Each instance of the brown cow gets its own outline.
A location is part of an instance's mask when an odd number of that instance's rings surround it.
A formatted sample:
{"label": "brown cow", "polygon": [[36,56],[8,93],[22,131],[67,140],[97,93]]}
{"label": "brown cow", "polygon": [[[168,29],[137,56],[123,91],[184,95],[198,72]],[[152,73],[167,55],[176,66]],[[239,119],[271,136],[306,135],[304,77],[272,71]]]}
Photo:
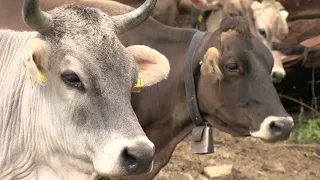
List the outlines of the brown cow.
{"label": "brown cow", "polygon": [[[288,13],[283,8],[279,2],[272,0],[263,0],[262,3],[255,1],[251,4],[250,4],[249,0],[215,0],[211,1],[203,0],[191,0],[195,8],[199,9],[202,16],[206,16],[203,21],[199,25],[202,30],[214,31],[217,29],[220,22],[225,16],[231,13],[235,13],[244,16],[248,22],[250,26],[250,30],[253,35],[258,37],[266,46],[272,49],[272,42],[278,42],[282,40],[287,36],[288,32],[288,26],[286,20]],[[282,63],[281,59],[278,55],[278,52],[272,52],[275,62],[271,75],[273,82],[278,83],[285,77],[285,72]],[[199,16],[195,13],[197,18]]]}
{"label": "brown cow", "polygon": [[[288,13],[283,7],[280,3],[274,0],[263,0],[262,3],[255,1],[251,4],[254,13],[255,21],[255,26],[259,36],[262,41],[270,47],[270,49],[273,49],[272,43],[278,43],[286,39],[288,32],[288,25],[286,19],[288,17]],[[280,52],[272,51],[273,57],[274,55],[275,63],[272,72],[271,77],[275,83],[279,83],[285,77],[286,73],[283,67],[282,60],[281,56],[279,56]]]}
{"label": "brown cow", "polygon": [[[216,128],[235,136],[253,136],[269,142],[274,142],[287,139],[294,125],[293,120],[283,108],[276,91],[269,77],[273,66],[273,59],[269,49],[255,37],[250,34],[248,23],[238,16],[225,19],[216,32],[207,32],[199,44],[194,57],[194,75],[200,75],[197,85],[197,94],[200,111],[206,121]],[[156,156],[152,173],[142,176],[133,177],[133,179],[152,179],[169,160],[175,147],[192,129],[194,125],[189,116],[186,100],[186,95],[183,74],[189,44],[195,33],[195,29],[174,28],[163,25],[150,17],[146,22],[119,37],[122,43],[126,46],[137,44],[150,46],[165,55],[170,61],[171,72],[167,80],[161,82],[156,86],[144,89],[138,94],[132,94],[132,104],[140,122],[148,137],[156,145]],[[93,6],[98,7],[112,15],[122,14],[133,9],[117,2],[96,0],[89,3]],[[203,59],[203,65],[198,64]]]}

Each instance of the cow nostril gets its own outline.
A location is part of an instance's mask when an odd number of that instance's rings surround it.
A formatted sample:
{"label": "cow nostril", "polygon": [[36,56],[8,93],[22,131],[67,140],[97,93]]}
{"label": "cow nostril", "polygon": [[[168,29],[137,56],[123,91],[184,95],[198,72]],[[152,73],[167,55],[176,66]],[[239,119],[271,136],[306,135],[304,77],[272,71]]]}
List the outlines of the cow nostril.
{"label": "cow nostril", "polygon": [[275,71],[272,71],[271,76],[272,81],[275,83],[279,83],[284,79],[285,75],[284,73]]}
{"label": "cow nostril", "polygon": [[134,140],[132,144],[127,146],[126,147],[123,151],[122,153],[123,165],[128,174],[132,175],[135,174],[139,174],[149,172],[150,170],[153,166],[154,150],[154,146],[152,142],[147,139],[143,138],[144,139],[140,139]]}
{"label": "cow nostril", "polygon": [[285,77],[285,73],[280,71],[273,71],[271,75],[272,79],[273,78],[283,79]]}
{"label": "cow nostril", "polygon": [[272,76],[271,74],[272,79],[276,79],[277,78],[277,74],[274,72],[272,72]]}
{"label": "cow nostril", "polygon": [[282,133],[283,125],[283,124],[275,122],[276,121],[272,121],[269,126],[270,126],[270,127],[272,134],[276,135],[280,135]]}
{"label": "cow nostril", "polygon": [[136,171],[138,167],[139,162],[137,158],[133,155],[128,152],[128,148],[125,148],[123,151],[123,160],[124,166],[127,172],[128,171],[130,173]]}

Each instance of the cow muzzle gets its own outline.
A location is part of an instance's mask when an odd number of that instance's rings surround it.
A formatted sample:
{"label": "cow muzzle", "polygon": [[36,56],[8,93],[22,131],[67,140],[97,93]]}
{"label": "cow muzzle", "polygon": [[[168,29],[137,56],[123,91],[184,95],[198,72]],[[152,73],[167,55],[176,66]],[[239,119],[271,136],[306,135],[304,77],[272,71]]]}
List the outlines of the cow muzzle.
{"label": "cow muzzle", "polygon": [[130,174],[137,174],[147,172],[151,170],[152,169],[154,154],[155,149],[153,144],[148,143],[141,141],[139,141],[129,146],[125,147],[122,153],[123,163],[123,165],[126,171]]}
{"label": "cow muzzle", "polygon": [[286,74],[285,70],[282,68],[273,68],[270,77],[271,75],[272,82],[277,83],[279,83],[285,78]]}
{"label": "cow muzzle", "polygon": [[268,142],[275,142],[287,140],[289,138],[294,126],[294,123],[292,117],[284,117],[270,116],[266,118],[265,118],[261,125],[259,130],[254,132],[250,132],[250,135],[254,137],[260,138]]}
{"label": "cow muzzle", "polygon": [[115,140],[111,143],[107,145],[101,153],[98,153],[94,159],[93,157],[94,168],[97,173],[101,176],[108,177],[117,178],[130,175],[134,175],[148,172],[152,170],[155,150],[154,144],[146,137],[140,137],[133,140]]}

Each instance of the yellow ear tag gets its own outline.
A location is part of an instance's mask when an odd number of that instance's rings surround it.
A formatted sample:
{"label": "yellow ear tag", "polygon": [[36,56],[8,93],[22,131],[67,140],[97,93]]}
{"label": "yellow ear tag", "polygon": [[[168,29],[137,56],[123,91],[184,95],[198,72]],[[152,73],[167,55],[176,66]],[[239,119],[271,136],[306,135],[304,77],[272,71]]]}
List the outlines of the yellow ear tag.
{"label": "yellow ear tag", "polygon": [[198,16],[198,20],[200,24],[201,23],[203,19],[203,16],[201,14]]}
{"label": "yellow ear tag", "polygon": [[[47,81],[47,79],[43,72],[41,70],[37,69],[40,77],[40,79],[42,83],[46,83]],[[29,73],[27,69],[26,72],[26,76],[29,80],[32,88],[33,88],[35,83],[34,82],[32,79],[31,75]],[[27,68],[28,66],[25,60],[25,67]]]}
{"label": "yellow ear tag", "polygon": [[136,85],[132,88],[131,92],[138,93],[140,92],[143,86],[143,77],[141,72],[139,72],[138,77],[138,79]]}
{"label": "yellow ear tag", "polygon": [[40,69],[39,72],[42,83],[46,83],[47,81],[47,79],[44,74]]}

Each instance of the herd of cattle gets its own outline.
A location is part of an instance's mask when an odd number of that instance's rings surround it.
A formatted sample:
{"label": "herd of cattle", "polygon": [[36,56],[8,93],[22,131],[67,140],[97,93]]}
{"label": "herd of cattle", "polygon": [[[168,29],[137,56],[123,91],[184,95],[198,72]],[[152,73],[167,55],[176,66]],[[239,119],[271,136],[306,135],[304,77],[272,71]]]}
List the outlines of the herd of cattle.
{"label": "herd of cattle", "polygon": [[[178,25],[176,17],[181,8],[188,9],[195,15],[197,20],[192,26],[204,28],[205,34],[195,48],[192,62],[199,110],[204,120],[213,127],[232,135],[241,137],[252,136],[268,142],[276,142],[285,140],[289,137],[294,125],[293,119],[286,111],[281,103],[273,82],[279,82],[285,75],[278,52],[272,50],[272,43],[281,41],[289,30],[286,21],[288,14],[282,7],[280,3],[273,0],[265,0],[261,3],[244,0],[192,0],[188,2],[184,0],[146,0],[143,4],[138,0],[119,0],[119,2],[104,0],[74,0],[72,4],[66,0],[0,0],[0,8],[0,110],[0,180],[7,180],[88,180],[100,178],[118,178],[142,180],[152,179],[167,163],[176,145],[191,132],[195,126],[190,118],[186,95],[184,69],[190,44],[199,30],[192,28],[173,27]],[[143,90],[137,94],[132,92],[138,78],[141,78]]]}

